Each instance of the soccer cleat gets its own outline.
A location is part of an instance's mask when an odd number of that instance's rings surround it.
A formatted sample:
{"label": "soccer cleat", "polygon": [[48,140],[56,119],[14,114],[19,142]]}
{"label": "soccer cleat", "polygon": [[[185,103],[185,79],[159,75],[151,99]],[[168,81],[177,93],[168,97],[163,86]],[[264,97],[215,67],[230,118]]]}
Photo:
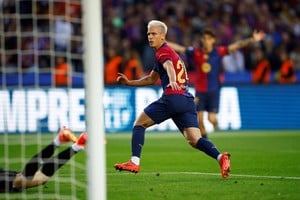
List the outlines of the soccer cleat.
{"label": "soccer cleat", "polygon": [[86,144],[87,138],[87,134],[84,132],[82,132],[79,137],[76,143],[77,145],[84,148]]}
{"label": "soccer cleat", "polygon": [[134,162],[129,161],[124,163],[119,164],[115,164],[114,166],[116,170],[122,171],[123,170],[135,173],[138,173],[140,169],[140,166],[133,163]]}
{"label": "soccer cleat", "polygon": [[58,141],[59,139],[60,143],[73,142],[73,143],[77,142],[77,137],[72,133],[70,129],[69,129],[64,126],[59,130],[58,135]]}
{"label": "soccer cleat", "polygon": [[227,178],[229,176],[230,168],[230,154],[228,152],[224,152],[221,157],[219,161],[219,162],[221,169],[221,173],[223,178]]}

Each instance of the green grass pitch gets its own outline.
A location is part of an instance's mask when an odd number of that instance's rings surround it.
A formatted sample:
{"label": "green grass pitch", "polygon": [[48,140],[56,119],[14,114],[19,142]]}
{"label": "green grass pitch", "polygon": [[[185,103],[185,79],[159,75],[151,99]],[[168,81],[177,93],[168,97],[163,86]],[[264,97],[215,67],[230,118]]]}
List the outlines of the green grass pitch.
{"label": "green grass pitch", "polygon": [[[226,199],[230,200],[239,199],[269,200],[280,199],[300,199],[300,131],[285,131],[250,131],[216,132],[209,136],[220,151],[230,151],[231,155],[232,174],[228,179],[222,179],[218,163],[203,153],[189,146],[180,133],[155,133],[147,132],[141,160],[141,171],[137,174],[116,171],[113,167],[114,163],[127,161],[130,156],[130,145],[131,137],[130,133],[107,134],[106,154],[107,158],[106,164],[107,180],[107,200],[141,200],[166,199],[170,200],[219,199]],[[80,167],[76,169],[76,177],[71,177],[79,183],[76,187],[75,196],[68,197],[74,190],[71,183],[66,183],[64,179],[70,178],[71,171],[70,163],[61,168],[50,180],[46,185],[29,189],[20,194],[0,194],[0,199],[19,199],[39,197],[39,199],[86,199],[87,189],[83,186],[87,184],[85,171],[86,157],[85,153],[80,153],[73,159]],[[6,161],[4,153],[7,149],[12,160],[16,161],[23,147],[18,144],[20,140],[18,135],[9,136],[5,142],[1,134],[0,150],[1,154],[0,167],[4,166]],[[26,152],[27,159],[40,148],[35,145],[27,145]],[[42,135],[44,145],[53,139],[53,134]],[[14,162],[8,166],[14,170],[19,170],[22,164]],[[27,135],[22,139],[34,140],[37,135]],[[55,195],[54,190],[59,186],[60,195]],[[12,143],[7,146],[7,142]]]}

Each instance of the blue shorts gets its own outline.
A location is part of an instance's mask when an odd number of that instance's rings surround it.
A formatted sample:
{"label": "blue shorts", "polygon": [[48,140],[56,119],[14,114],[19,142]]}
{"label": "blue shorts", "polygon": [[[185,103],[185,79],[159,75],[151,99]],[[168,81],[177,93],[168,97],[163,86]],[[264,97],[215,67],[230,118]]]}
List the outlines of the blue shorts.
{"label": "blue shorts", "polygon": [[174,122],[180,131],[183,133],[184,128],[193,127],[199,127],[198,124],[197,115],[193,97],[191,96],[186,96],[174,94],[172,95],[163,95],[161,98],[147,106],[144,110],[145,113],[157,124],[158,124],[166,120],[171,118]]}
{"label": "blue shorts", "polygon": [[204,111],[218,113],[219,107],[219,96],[220,92],[219,91],[216,91],[212,92],[196,92],[195,102],[196,106],[196,110],[199,111]]}

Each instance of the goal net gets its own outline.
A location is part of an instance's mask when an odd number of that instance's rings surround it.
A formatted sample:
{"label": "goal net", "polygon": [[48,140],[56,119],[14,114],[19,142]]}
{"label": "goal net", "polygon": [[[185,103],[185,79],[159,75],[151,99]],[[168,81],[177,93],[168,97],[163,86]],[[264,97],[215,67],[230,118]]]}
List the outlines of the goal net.
{"label": "goal net", "polygon": [[[53,141],[59,129],[63,126],[69,127],[77,137],[85,128],[84,102],[83,61],[82,12],[82,0],[1,0],[0,5],[0,63],[0,75],[0,169],[22,171],[27,162],[37,153]],[[75,155],[52,176],[46,184],[28,189],[20,193],[6,193],[0,194],[2,199],[86,199],[86,155],[84,150]],[[68,143],[61,146],[55,150],[54,157],[72,144]]]}

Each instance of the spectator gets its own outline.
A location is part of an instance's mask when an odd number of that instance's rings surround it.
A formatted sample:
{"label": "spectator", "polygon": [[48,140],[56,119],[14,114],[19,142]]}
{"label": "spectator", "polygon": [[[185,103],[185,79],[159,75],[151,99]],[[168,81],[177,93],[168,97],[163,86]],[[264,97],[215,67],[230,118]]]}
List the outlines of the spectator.
{"label": "spectator", "polygon": [[265,55],[268,61],[270,62],[271,70],[272,71],[274,72],[279,70],[280,68],[280,61],[281,63],[279,56],[279,52],[278,54],[279,48],[277,47],[275,47],[273,41],[271,37],[267,37],[264,44],[265,50]]}
{"label": "spectator", "polygon": [[117,84],[117,80],[116,82],[117,76],[118,71],[119,73],[119,68],[122,61],[122,57],[118,54],[116,49],[112,48],[109,48],[107,51],[107,59],[106,63],[104,67],[104,80],[105,84]]}
{"label": "spectator", "polygon": [[245,70],[245,62],[243,53],[239,50],[233,52],[228,55],[224,56],[223,60],[222,60],[225,72],[233,73],[240,72],[244,72]]}
{"label": "spectator", "polygon": [[70,18],[66,18],[65,20],[60,19],[56,19],[54,24],[55,24],[54,28],[55,34],[55,50],[63,52],[67,50],[68,46],[70,46],[70,44],[71,38],[73,33],[74,35],[72,23],[71,25],[70,20]]}
{"label": "spectator", "polygon": [[271,70],[270,64],[266,57],[264,52],[260,48],[256,48],[254,55],[255,57],[255,65],[252,71],[252,82],[258,84],[266,84],[270,82],[270,78]]}
{"label": "spectator", "polygon": [[[252,0],[243,2],[235,0],[225,1],[190,1],[180,0],[174,1],[168,0],[140,1],[136,0],[126,1],[112,1],[104,0],[103,5],[103,27],[104,49],[111,47],[111,40],[118,44],[122,44],[124,40],[129,39],[132,45],[142,59],[144,71],[152,70],[147,66],[152,66],[154,56],[149,49],[145,35],[145,23],[150,20],[156,18],[162,19],[170,28],[169,33],[177,43],[193,45],[196,32],[206,26],[213,27],[216,31],[219,45],[231,44],[234,40],[233,36],[238,34],[242,38],[249,37],[253,29],[264,30],[268,35],[268,40],[263,42],[266,48],[266,54],[273,72],[279,70],[280,66],[278,47],[284,46],[296,67],[300,65],[295,56],[294,49],[300,41],[300,22],[299,7],[296,0],[290,1],[258,1]],[[54,1],[22,2],[10,0],[3,0],[1,5],[3,18],[3,33],[0,37],[4,44],[5,50],[14,50],[21,49],[18,30],[28,30],[29,26],[34,26],[33,31],[39,38],[44,37],[49,38],[49,47],[40,51],[32,66],[36,66],[48,69],[54,61],[48,55],[61,51],[69,50],[74,69],[82,70],[81,56],[83,52],[75,50],[73,44],[80,47],[82,42],[81,38],[82,34],[81,29],[82,22],[81,8],[82,2],[77,0],[68,2],[60,1]],[[12,58],[12,60],[8,59],[9,63],[3,63],[7,60],[2,58],[1,66],[17,66],[16,71],[22,72],[21,59]],[[245,58],[245,68],[250,71],[251,62],[249,51],[242,51]],[[31,14],[35,17],[28,19],[19,14],[24,13]],[[39,39],[38,44],[34,43],[35,49],[37,45],[48,45]],[[15,57],[15,53],[10,51],[8,56]],[[189,38],[190,41],[184,42],[184,38]],[[29,64],[30,59],[26,59],[26,64]],[[26,7],[22,5],[33,5]],[[51,41],[55,41],[54,46]]]}
{"label": "spectator", "polygon": [[70,74],[71,70],[71,66],[66,62],[66,58],[61,56],[57,56],[56,58],[55,75],[55,85],[58,86],[70,86],[71,82],[71,78]]}
{"label": "spectator", "polygon": [[139,59],[138,54],[135,50],[129,49],[124,52],[124,55],[122,59],[120,72],[127,76],[130,79],[138,79],[142,77],[143,73],[143,69]]}
{"label": "spectator", "polygon": [[292,52],[291,51],[290,57],[292,61],[295,65],[295,70],[300,72],[300,44],[298,44]]}
{"label": "spectator", "polygon": [[290,59],[285,51],[281,51],[280,53],[281,65],[279,73],[279,83],[284,84],[293,83],[297,82],[296,81],[295,67],[293,61]]}

